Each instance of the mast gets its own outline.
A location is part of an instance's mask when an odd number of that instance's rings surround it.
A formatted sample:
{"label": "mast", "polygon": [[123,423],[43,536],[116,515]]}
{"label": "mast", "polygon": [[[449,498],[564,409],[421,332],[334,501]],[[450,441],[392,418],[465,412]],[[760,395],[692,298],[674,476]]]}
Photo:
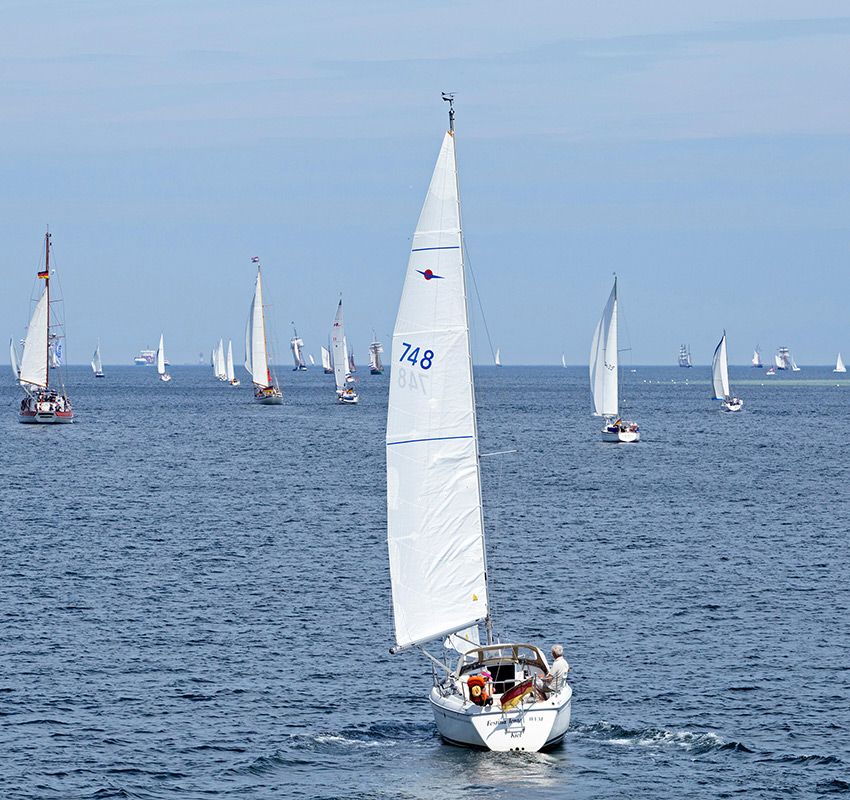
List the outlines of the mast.
{"label": "mast", "polygon": [[46,325],[47,329],[46,344],[46,362],[47,366],[45,382],[45,388],[49,388],[50,358],[50,295],[49,291],[50,273],[49,261],[50,243],[49,227],[45,235],[45,270],[47,274],[45,280],[45,289],[47,302],[46,307]]}
{"label": "mast", "polygon": [[[491,611],[489,583],[489,572],[487,563],[486,534],[484,522],[483,501],[481,482],[480,453],[478,425],[473,370],[473,361],[469,328],[468,296],[465,261],[465,240],[463,232],[461,197],[459,182],[459,173],[457,165],[457,149],[455,144],[455,167],[454,174],[457,194],[459,229],[461,248],[461,272],[467,318],[466,323],[467,333],[466,338],[467,352],[470,368],[470,390],[472,406],[473,426],[475,434],[476,466],[478,490],[478,505],[482,537],[482,551],[484,571],[484,583],[487,590],[488,598],[487,614],[484,620],[487,644],[493,644],[494,638]],[[453,139],[455,130],[454,93],[442,92],[442,99],[449,103],[449,133]]]}

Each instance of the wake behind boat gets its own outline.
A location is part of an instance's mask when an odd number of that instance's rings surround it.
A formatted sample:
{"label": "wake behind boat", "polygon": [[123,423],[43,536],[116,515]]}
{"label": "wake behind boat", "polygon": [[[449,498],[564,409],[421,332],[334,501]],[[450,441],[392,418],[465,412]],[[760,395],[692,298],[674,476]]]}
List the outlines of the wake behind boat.
{"label": "wake behind boat", "polygon": [[722,401],[721,406],[722,410],[730,412],[737,412],[742,409],[743,401],[739,398],[731,394],[729,383],[726,332],[724,331],[721,339],[715,350],[712,362],[712,382],[714,399]]}
{"label": "wake behind boat", "polygon": [[20,404],[19,422],[33,424],[53,424],[70,423],[74,421],[74,413],[59,371],[52,387],[50,383],[51,361],[57,368],[61,367],[61,361],[54,358],[64,340],[61,320],[55,315],[51,320],[51,306],[62,301],[55,298],[51,300],[50,273],[51,235],[48,231],[45,235],[45,252],[44,269],[39,269],[37,275],[39,280],[44,280],[44,287],[30,317],[19,367],[14,342],[10,342],[10,353],[13,370],[25,395]]}
{"label": "wake behind boat", "polygon": [[270,368],[269,361],[264,312],[261,269],[258,257],[254,257],[251,262],[257,264],[257,274],[255,288],[246,329],[244,367],[253,378],[255,402],[265,405],[281,405],[283,401],[282,393]]}
{"label": "wake behind boat", "polygon": [[[572,691],[566,680],[566,661],[558,671],[533,644],[496,642],[489,607],[477,427],[455,153],[453,114],[450,110],[450,130],[446,133],[414,236],[393,338],[391,379],[386,432],[388,539],[395,633],[394,652],[418,646],[437,668],[429,699],[439,733],[449,743],[498,751],[537,751],[560,742],[569,727]],[[457,661],[441,660],[424,651],[424,644],[447,637]],[[484,625],[486,644],[480,644],[480,624]]]}
{"label": "wake behind boat", "polygon": [[591,347],[590,362],[590,381],[594,408],[593,415],[605,417],[605,424],[601,432],[602,441],[613,443],[635,443],[640,441],[639,426],[635,422],[622,419],[619,415],[619,387],[618,310],[617,279],[615,275],[614,284],[600,320],[595,331]]}

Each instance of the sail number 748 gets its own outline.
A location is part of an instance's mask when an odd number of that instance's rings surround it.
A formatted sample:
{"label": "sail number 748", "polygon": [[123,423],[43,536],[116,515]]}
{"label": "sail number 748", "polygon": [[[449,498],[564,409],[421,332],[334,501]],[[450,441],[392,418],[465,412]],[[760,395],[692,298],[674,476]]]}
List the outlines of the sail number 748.
{"label": "sail number 748", "polygon": [[399,360],[401,362],[407,361],[415,366],[418,365],[421,369],[426,370],[430,369],[434,356],[434,352],[429,349],[423,351],[420,358],[420,347],[413,347],[411,343],[402,342],[403,347],[405,348]]}

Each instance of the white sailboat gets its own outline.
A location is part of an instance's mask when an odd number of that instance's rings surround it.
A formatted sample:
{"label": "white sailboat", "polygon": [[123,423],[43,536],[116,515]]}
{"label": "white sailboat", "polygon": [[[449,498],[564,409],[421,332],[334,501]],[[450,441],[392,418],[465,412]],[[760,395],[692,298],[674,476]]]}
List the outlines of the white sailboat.
{"label": "white sailboat", "polygon": [[839,352],[837,357],[835,369],[834,367],[833,371],[835,373],[844,373],[847,371],[840,352]]}
{"label": "white sailboat", "polygon": [[261,269],[258,257],[254,257],[251,262],[257,264],[257,274],[254,293],[247,322],[245,340],[245,359],[244,366],[253,379],[255,402],[266,405],[281,405],[283,401],[282,392],[277,384],[276,377],[270,370],[264,313]]}
{"label": "white sailboat", "polygon": [[500,348],[497,348],[495,353],[494,362],[496,367],[501,367],[502,365],[500,355]]}
{"label": "white sailboat", "polygon": [[307,368],[303,354],[304,341],[298,336],[294,323],[293,326],[294,335],[290,341],[290,343],[294,364],[293,371],[305,371]]}
{"label": "white sailboat", "polygon": [[382,343],[378,341],[373,330],[373,339],[369,346],[370,374],[375,375],[383,374],[384,368],[381,359],[381,355],[384,351]]}
{"label": "white sailboat", "polygon": [[722,401],[721,407],[724,411],[733,412],[740,411],[744,402],[739,398],[731,394],[728,373],[728,363],[726,334],[724,330],[723,335],[714,352],[712,363],[712,383],[714,399]]}
{"label": "white sailboat", "polygon": [[310,366],[315,366],[316,362],[313,355],[309,353],[308,357],[310,362]]}
{"label": "white sailboat", "polygon": [[213,369],[215,377],[221,381],[227,381],[227,375],[223,340],[221,338],[213,350]]}
{"label": "white sailboat", "polygon": [[103,371],[99,340],[92,357],[91,366],[95,378],[102,378],[105,376]]}
{"label": "white sailboat", "polygon": [[[564,677],[541,688],[540,679],[550,668],[539,647],[522,643],[500,643],[494,639],[488,593],[476,415],[453,127],[451,123],[441,148],[414,236],[393,338],[386,441],[389,562],[391,577],[395,639],[391,653],[418,646],[438,668],[429,697],[437,728],[443,739],[454,744],[500,751],[536,751],[560,742],[569,727],[572,692]],[[446,638],[454,654],[443,661],[424,651],[424,644]],[[486,642],[480,644],[479,627],[483,622]]]}
{"label": "white sailboat", "polygon": [[333,374],[333,367],[330,350],[331,349],[321,346],[321,360],[324,374]]}
{"label": "white sailboat", "polygon": [[162,332],[159,343],[156,355],[157,372],[161,381],[166,382],[171,381],[172,377],[166,372],[166,362],[164,346],[164,338]]}
{"label": "white sailboat", "polygon": [[227,382],[232,386],[239,386],[240,382],[235,375],[232,344],[232,340],[229,340],[228,343],[225,370]]}
{"label": "white sailboat", "polygon": [[561,360],[562,367],[565,368],[567,367],[565,356],[566,355],[562,353]]}
{"label": "white sailboat", "polygon": [[344,347],[346,363],[348,364],[348,372],[353,375],[357,370],[354,358],[353,351],[349,347],[347,340],[344,336]]}
{"label": "white sailboat", "polygon": [[614,284],[593,337],[590,356],[590,380],[594,410],[593,415],[605,417],[605,425],[602,430],[602,440],[606,442],[616,442],[631,443],[640,441],[639,427],[635,422],[623,420],[619,415],[619,387],[618,312],[617,279],[615,275]]}
{"label": "white sailboat", "polygon": [[751,360],[751,364],[753,368],[763,368],[758,344],[755,349]]}
{"label": "white sailboat", "polygon": [[340,298],[331,332],[331,348],[336,389],[337,401],[344,404],[355,404],[359,402],[359,397],[354,387],[354,379],[351,374],[351,359],[347,346],[344,329],[343,304]]}
{"label": "white sailboat", "polygon": [[[38,271],[38,279],[44,280],[44,287],[29,320],[22,354],[17,372],[18,383],[26,394],[20,404],[19,421],[23,423],[41,423],[46,424],[69,423],[74,422],[74,413],[60,374],[52,387],[50,381],[51,362],[56,352],[56,345],[64,339],[60,321],[51,322],[51,305],[59,301],[51,299],[50,286],[50,273],[51,236],[48,231],[45,235],[45,258],[44,269]],[[14,369],[17,360],[13,342],[10,346]]]}

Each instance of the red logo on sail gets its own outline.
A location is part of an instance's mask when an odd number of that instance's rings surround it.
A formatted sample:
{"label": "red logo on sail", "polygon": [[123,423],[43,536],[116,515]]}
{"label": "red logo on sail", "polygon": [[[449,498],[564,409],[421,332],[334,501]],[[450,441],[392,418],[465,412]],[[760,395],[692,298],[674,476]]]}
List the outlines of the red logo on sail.
{"label": "red logo on sail", "polygon": [[420,274],[424,276],[425,280],[429,281],[433,279],[441,279],[444,277],[436,274],[429,268],[425,270],[417,270]]}

